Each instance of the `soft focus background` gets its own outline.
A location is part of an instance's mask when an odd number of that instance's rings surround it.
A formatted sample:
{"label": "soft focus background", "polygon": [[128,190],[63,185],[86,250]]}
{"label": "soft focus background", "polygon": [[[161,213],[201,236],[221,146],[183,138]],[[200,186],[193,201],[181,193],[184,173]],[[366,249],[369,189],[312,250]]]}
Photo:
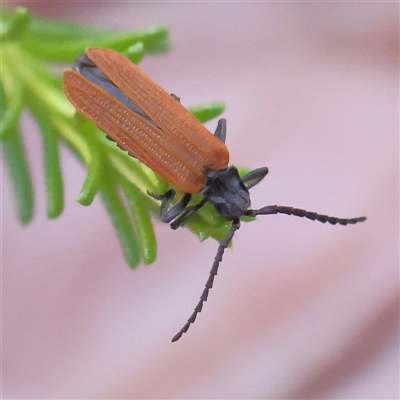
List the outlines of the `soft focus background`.
{"label": "soft focus background", "polygon": [[[46,220],[42,176],[40,136],[29,115],[23,121],[24,138],[33,170],[38,207],[32,225],[22,228],[16,221],[7,173],[3,173],[2,202],[3,398],[91,398],[272,398],[399,399],[399,225],[398,205],[399,55],[399,5],[395,3],[184,3],[90,2],[8,2],[8,6],[23,5],[43,15],[77,22],[130,29],[165,23],[171,30],[172,51],[166,55],[146,58],[140,66],[167,91],[176,93],[187,106],[215,100],[227,101],[228,141],[232,163],[250,167],[268,166],[271,174],[251,192],[254,208],[269,204],[291,205],[342,217],[368,216],[367,222],[355,226],[335,227],[283,215],[263,217],[242,227],[225,257],[208,302],[192,329],[173,345],[169,340],[185,322],[200,296],[218,245],[212,239],[201,244],[186,228],[173,232],[168,226],[155,222],[159,248],[156,264],[131,270],[124,262],[115,233],[99,199],[87,209],[75,202],[86,172],[65,148],[61,155],[65,182],[65,212],[55,221]],[[210,121],[209,128],[215,130],[216,121]]]}

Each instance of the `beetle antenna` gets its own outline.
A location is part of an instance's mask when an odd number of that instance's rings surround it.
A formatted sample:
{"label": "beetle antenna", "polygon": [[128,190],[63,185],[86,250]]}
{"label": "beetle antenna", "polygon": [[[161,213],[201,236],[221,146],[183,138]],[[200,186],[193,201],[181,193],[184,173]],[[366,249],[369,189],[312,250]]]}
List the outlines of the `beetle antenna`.
{"label": "beetle antenna", "polygon": [[286,206],[270,205],[261,208],[257,210],[248,210],[245,215],[253,217],[260,215],[278,214],[279,213],[289,215],[293,215],[299,217],[304,217],[311,220],[315,220],[324,223],[328,222],[333,225],[339,224],[341,225],[354,224],[365,221],[367,217],[348,218],[340,218],[312,212],[302,209]]}
{"label": "beetle antenna", "polygon": [[198,312],[199,314],[202,310],[204,302],[208,299],[209,290],[213,287],[214,278],[218,271],[219,265],[222,260],[223,255],[225,250],[228,246],[232,239],[236,230],[240,229],[240,220],[236,219],[238,220],[234,220],[230,229],[222,239],[218,248],[211,270],[210,269],[209,277],[205,285],[205,287],[199,301],[194,310],[192,314],[189,318],[187,322],[177,334],[172,338],[172,342],[179,340],[183,333],[187,332],[191,324],[195,322]]}

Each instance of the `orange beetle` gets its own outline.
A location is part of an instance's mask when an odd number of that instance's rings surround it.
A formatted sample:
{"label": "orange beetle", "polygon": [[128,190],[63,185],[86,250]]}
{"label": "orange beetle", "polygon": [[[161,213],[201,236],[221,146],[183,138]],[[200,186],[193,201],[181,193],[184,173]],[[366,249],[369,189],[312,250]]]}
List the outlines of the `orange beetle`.
{"label": "orange beetle", "polygon": [[[161,195],[152,193],[148,194],[161,201],[160,215],[164,222],[170,222],[173,229],[182,226],[187,218],[208,202],[212,204],[224,219],[232,221],[232,226],[221,241],[204,290],[194,311],[182,329],[171,340],[176,341],[188,330],[207,299],[224,252],[240,224],[240,217],[283,213],[289,215],[303,217],[325,223],[345,225],[365,221],[365,217],[347,219],[328,216],[292,207],[272,205],[266,206],[256,210],[250,209],[249,189],[258,183],[268,174],[267,167],[258,168],[241,177],[234,166],[228,166],[229,152],[225,145],[226,129],[226,119],[219,119],[214,136],[191,114],[180,103],[179,98],[166,92],[123,55],[111,49],[95,48],[88,48],[85,54],[77,55],[74,70],[65,70],[63,80],[65,93],[78,112],[91,120],[122,148],[186,194],[174,205],[169,207],[176,192],[172,189]],[[198,204],[187,207],[193,193],[201,193],[203,198]]]}

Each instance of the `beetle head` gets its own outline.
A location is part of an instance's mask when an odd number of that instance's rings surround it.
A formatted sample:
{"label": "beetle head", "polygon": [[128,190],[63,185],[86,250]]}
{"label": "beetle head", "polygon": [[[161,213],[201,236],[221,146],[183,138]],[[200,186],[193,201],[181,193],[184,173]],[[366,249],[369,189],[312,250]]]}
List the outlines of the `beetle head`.
{"label": "beetle head", "polygon": [[207,182],[201,193],[206,200],[213,205],[222,217],[228,220],[236,220],[245,214],[250,204],[249,192],[239,175],[238,170],[234,167],[228,167],[218,170],[214,170],[208,167],[204,167],[204,172],[207,178]]}

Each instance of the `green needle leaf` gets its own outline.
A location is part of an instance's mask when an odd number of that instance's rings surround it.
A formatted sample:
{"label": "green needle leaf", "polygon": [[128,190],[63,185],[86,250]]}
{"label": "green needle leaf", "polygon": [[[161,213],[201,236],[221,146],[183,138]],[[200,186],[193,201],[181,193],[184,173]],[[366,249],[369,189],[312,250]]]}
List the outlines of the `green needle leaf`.
{"label": "green needle leaf", "polygon": [[139,240],[139,244],[141,248],[141,252],[143,260],[146,265],[153,263],[155,261],[157,252],[156,241],[152,223],[149,212],[148,202],[146,196],[133,185],[124,179],[121,180],[121,185],[125,194],[135,225]]}
{"label": "green needle leaf", "polygon": [[[28,25],[30,20],[30,16],[26,8],[21,7],[17,7],[11,14],[9,18],[9,22],[1,34],[1,38],[2,42],[14,40],[18,38],[18,36],[22,34]],[[1,11],[3,12],[3,8]]]}
{"label": "green needle leaf", "polygon": [[168,30],[165,26],[159,26],[151,27],[135,31],[121,32],[110,29],[101,29],[94,27],[84,27],[70,22],[54,21],[44,18],[32,15],[29,32],[21,36],[20,43],[24,50],[33,54],[37,57],[46,60],[71,62],[77,54],[84,52],[87,47],[105,47],[112,48],[120,52],[124,52],[135,43],[142,42],[146,52],[156,52],[165,51],[168,46],[167,42]]}
{"label": "green needle leaf", "polygon": [[223,113],[225,109],[225,104],[222,102],[211,102],[205,103],[200,105],[188,108],[188,109],[199,121],[203,123],[216,117]]}
{"label": "green needle leaf", "polygon": [[31,98],[33,96],[28,96],[29,106],[40,126],[43,140],[43,145],[44,167],[47,202],[47,214],[49,218],[55,218],[59,216],[63,210],[63,183],[59,158],[58,141],[58,136],[56,130],[43,105]]}
{"label": "green needle leaf", "polygon": [[122,200],[119,195],[115,182],[115,178],[110,171],[106,171],[103,178],[100,191],[103,202],[112,221],[114,227],[118,235],[125,259],[132,268],[137,266],[140,261],[140,252],[137,238],[131,220]]}
{"label": "green needle leaf", "polygon": [[2,64],[1,72],[0,93],[0,102],[2,118],[0,125],[0,139],[10,135],[16,134],[23,107],[23,86],[20,80],[16,78],[6,66],[7,65]]}
{"label": "green needle leaf", "polygon": [[101,161],[102,159],[98,153],[94,153],[90,162],[87,167],[88,168],[88,172],[80,192],[77,199],[78,202],[83,205],[90,205],[99,189],[100,182],[101,178]]}
{"label": "green needle leaf", "polygon": [[48,130],[42,126],[44,151],[44,165],[47,200],[47,214],[49,218],[55,218],[59,216],[63,209],[63,183],[59,159],[59,153],[57,143],[57,138],[55,134],[54,129]]}
{"label": "green needle leaf", "polygon": [[19,132],[16,134],[3,140],[3,149],[5,161],[7,165],[13,186],[19,220],[24,224],[28,224],[31,220],[33,215],[34,207],[33,188],[25,153]]}
{"label": "green needle leaf", "polygon": [[136,64],[144,57],[145,49],[143,42],[139,42],[131,46],[125,51],[125,55],[134,63]]}
{"label": "green needle leaf", "polygon": [[15,92],[13,97],[10,98],[4,111],[2,111],[2,118],[0,126],[0,137],[3,138],[9,135],[13,135],[16,131],[19,123],[23,106],[22,99],[22,90],[19,92]]}

